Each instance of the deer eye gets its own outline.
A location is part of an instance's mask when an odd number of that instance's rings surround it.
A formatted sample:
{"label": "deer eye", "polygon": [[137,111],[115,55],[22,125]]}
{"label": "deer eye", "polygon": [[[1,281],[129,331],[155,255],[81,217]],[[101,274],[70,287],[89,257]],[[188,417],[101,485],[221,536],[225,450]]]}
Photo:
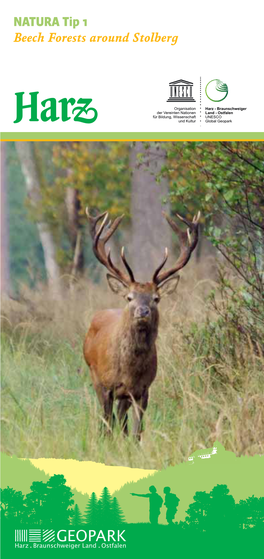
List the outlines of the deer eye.
{"label": "deer eye", "polygon": [[133,299],[133,295],[132,294],[128,294],[126,298],[127,300],[127,301],[131,302]]}
{"label": "deer eye", "polygon": [[154,296],[153,294],[153,300],[156,304],[157,303],[160,301],[160,297],[159,296],[155,294]]}

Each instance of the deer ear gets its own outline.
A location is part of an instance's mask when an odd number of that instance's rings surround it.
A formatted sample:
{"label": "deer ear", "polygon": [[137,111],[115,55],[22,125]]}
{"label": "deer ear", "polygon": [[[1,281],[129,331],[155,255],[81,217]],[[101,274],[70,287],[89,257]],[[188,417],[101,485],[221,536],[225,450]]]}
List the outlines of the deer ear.
{"label": "deer ear", "polygon": [[164,281],[158,288],[158,292],[161,298],[162,297],[167,296],[171,294],[176,290],[180,277],[179,275],[170,278]]}
{"label": "deer ear", "polygon": [[126,296],[128,292],[128,286],[121,280],[109,274],[106,275],[109,286],[114,293],[119,294],[123,296]]}

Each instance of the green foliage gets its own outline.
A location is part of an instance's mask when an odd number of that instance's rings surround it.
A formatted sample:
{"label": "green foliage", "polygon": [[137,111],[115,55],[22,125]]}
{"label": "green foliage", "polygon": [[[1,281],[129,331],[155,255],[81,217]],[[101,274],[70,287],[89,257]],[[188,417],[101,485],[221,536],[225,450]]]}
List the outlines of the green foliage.
{"label": "green foliage", "polygon": [[73,259],[73,252],[69,247],[69,242],[63,245],[63,238],[69,239],[69,226],[65,203],[66,189],[70,188],[76,190],[78,203],[77,214],[78,227],[83,231],[87,224],[85,209],[88,205],[91,212],[95,211],[101,213],[109,209],[112,216],[124,213],[129,214],[129,204],[130,192],[129,185],[130,179],[128,165],[128,145],[124,143],[101,143],[79,142],[77,143],[56,143],[53,148],[53,159],[56,178],[53,184],[49,188],[43,201],[45,207],[56,208],[56,217],[46,214],[47,220],[53,224],[55,237],[60,248],[57,254],[60,265],[65,268]]}
{"label": "green foliage", "polygon": [[[168,146],[168,164],[166,172],[172,180],[171,191],[172,202],[185,211],[201,209],[204,232],[239,280],[235,283],[221,275],[219,282],[222,296],[228,299],[229,310],[232,326],[236,323],[241,336],[250,336],[253,344],[259,344],[263,347],[264,323],[264,307],[263,303],[264,283],[263,269],[264,263],[264,182],[264,147],[262,142],[203,142],[172,144]],[[238,327],[242,315],[242,325]],[[177,174],[177,180],[172,179]]]}
{"label": "green foliage", "polygon": [[[76,227],[83,232],[87,226],[87,219],[85,215],[85,207],[89,206],[93,210],[99,211],[110,210],[112,216],[125,212],[129,215],[130,183],[130,178],[128,158],[129,154],[129,146],[126,142],[110,143],[99,143],[81,142],[77,143],[41,142],[34,142],[34,154],[40,182],[41,192],[41,199],[39,203],[32,205],[31,200],[27,197],[24,179],[22,174],[19,160],[13,142],[7,145],[7,167],[10,238],[11,278],[17,289],[19,282],[34,286],[45,278],[44,258],[36,224],[39,221],[47,223],[52,233],[56,247],[56,258],[62,272],[71,272],[75,246],[72,242],[66,203],[66,188],[76,189],[78,202]],[[85,249],[86,260],[90,260],[90,252]]]}
{"label": "green foliage", "polygon": [[263,337],[262,309],[249,294],[244,284],[235,284],[219,271],[218,288],[211,291],[208,300],[210,311],[202,324],[193,323],[189,331],[185,334],[186,340],[194,356],[199,359],[205,368],[209,370],[213,380],[221,381],[222,386],[229,384],[237,390],[241,390],[245,381],[245,373],[254,353],[261,360],[264,348]]}
{"label": "green foliage", "polygon": [[60,175],[56,177],[55,183],[57,191],[63,192],[66,187],[70,187],[78,190],[80,201],[80,216],[85,217],[85,207],[88,206],[101,212],[110,209],[113,215],[120,213],[127,212],[129,199],[128,193],[129,179],[128,163],[129,147],[126,142],[108,143],[102,142],[98,143],[82,142],[76,143],[58,143],[54,145],[53,152],[54,167],[60,169]]}

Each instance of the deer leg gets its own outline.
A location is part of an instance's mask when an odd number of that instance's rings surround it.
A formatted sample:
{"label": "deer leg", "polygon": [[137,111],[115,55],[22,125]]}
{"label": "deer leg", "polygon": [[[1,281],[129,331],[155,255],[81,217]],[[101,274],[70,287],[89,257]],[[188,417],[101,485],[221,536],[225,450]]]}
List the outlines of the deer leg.
{"label": "deer leg", "polygon": [[128,418],[127,412],[130,407],[132,402],[129,398],[124,398],[120,400],[119,401],[117,411],[119,421],[124,435],[128,435],[128,428],[127,424]]}
{"label": "deer leg", "polygon": [[114,425],[115,419],[113,412],[114,395],[112,390],[108,390],[102,387],[101,387],[99,400],[103,407],[104,413],[104,430],[107,434],[111,434]]}
{"label": "deer leg", "polygon": [[143,429],[143,419],[144,413],[147,409],[148,401],[149,394],[147,389],[146,388],[140,399],[134,401],[133,404],[133,434],[139,441],[141,440],[141,436]]}

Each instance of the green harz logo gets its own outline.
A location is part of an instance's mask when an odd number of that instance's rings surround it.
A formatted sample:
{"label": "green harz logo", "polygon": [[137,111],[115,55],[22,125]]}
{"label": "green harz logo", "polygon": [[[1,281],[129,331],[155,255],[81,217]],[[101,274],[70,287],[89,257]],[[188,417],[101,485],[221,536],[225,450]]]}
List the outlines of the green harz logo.
{"label": "green harz logo", "polygon": [[[79,98],[77,101],[73,98],[63,98],[58,101],[53,97],[45,99],[39,103],[44,108],[42,109],[39,116],[38,105],[38,98],[39,92],[30,92],[30,104],[24,104],[24,92],[19,92],[14,94],[16,95],[16,119],[13,123],[19,123],[23,119],[25,110],[29,110],[30,117],[29,122],[37,122],[40,120],[44,122],[54,122],[58,120],[65,122],[69,120],[74,116],[73,121],[89,124],[93,123],[98,118],[98,113],[96,109],[90,106],[92,99],[90,98]],[[69,116],[70,110],[71,112],[71,116]]]}
{"label": "green harz logo", "polygon": [[213,79],[207,83],[205,90],[206,95],[211,101],[216,102],[220,102],[224,100],[227,97],[228,93],[228,86],[220,80],[218,79]]}

